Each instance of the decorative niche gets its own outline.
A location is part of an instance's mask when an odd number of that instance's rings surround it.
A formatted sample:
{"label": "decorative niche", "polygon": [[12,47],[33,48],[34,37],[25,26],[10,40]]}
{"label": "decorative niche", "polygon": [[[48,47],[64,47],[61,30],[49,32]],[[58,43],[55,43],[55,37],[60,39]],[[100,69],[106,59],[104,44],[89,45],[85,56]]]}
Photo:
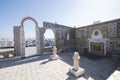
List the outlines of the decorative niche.
{"label": "decorative niche", "polygon": [[107,47],[107,40],[109,39],[103,38],[103,35],[100,30],[94,30],[91,35],[91,37],[92,38],[88,39],[89,43],[89,53],[96,52],[94,53],[99,54],[100,52],[100,55],[106,55]]}

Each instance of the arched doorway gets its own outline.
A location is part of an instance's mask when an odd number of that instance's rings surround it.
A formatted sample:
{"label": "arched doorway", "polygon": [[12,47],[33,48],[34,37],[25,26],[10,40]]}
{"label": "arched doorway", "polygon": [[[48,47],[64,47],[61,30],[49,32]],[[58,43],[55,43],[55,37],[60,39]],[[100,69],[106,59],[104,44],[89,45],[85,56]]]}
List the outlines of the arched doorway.
{"label": "arched doorway", "polygon": [[25,57],[31,56],[36,54],[37,53],[36,50],[36,40],[35,27],[33,26],[35,26],[33,22],[34,21],[28,20],[24,22],[24,28],[25,42]]}
{"label": "arched doorway", "polygon": [[51,29],[46,29],[44,35],[44,52],[49,52],[53,49],[52,48],[55,44],[55,34],[53,30]]}
{"label": "arched doorway", "polygon": [[[38,54],[38,50],[40,45],[38,41],[39,41],[38,35],[39,36],[39,27],[38,27],[38,24],[37,21],[33,18],[32,17],[26,17],[22,19],[22,21],[21,20],[20,33],[21,33],[21,36],[20,36],[20,47],[21,47],[21,55],[22,55],[22,57],[26,57],[26,54],[28,54],[28,57],[30,54],[35,53]],[[34,32],[35,34],[34,34],[32,32],[27,34],[27,35],[25,35],[26,32],[25,32],[25,26],[27,26],[24,23],[26,23],[26,21],[32,21],[31,23],[32,23],[32,26],[34,26],[33,24],[33,21],[35,24]],[[35,37],[33,37],[33,39],[31,40],[31,39],[29,39],[30,37],[32,37],[33,35],[35,35]],[[31,47],[30,46],[36,46],[36,47],[34,47],[31,49]],[[28,30],[30,30],[30,28],[27,28]],[[26,47],[29,47],[29,48],[26,48]],[[29,37],[28,34],[30,35]],[[37,45],[36,43],[38,43]],[[37,48],[37,50],[35,50]],[[28,50],[27,52],[26,50]],[[28,38],[28,39],[25,38]],[[36,52],[33,52],[36,51]],[[31,50],[33,50],[31,51]],[[27,37],[26,36],[27,36]],[[28,39],[29,39],[29,40]]]}

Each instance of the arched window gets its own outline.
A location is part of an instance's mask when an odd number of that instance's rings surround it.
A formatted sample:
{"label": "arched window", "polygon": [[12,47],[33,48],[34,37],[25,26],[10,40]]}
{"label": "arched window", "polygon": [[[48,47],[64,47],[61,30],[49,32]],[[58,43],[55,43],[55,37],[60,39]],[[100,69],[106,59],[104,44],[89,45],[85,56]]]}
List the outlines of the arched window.
{"label": "arched window", "polygon": [[55,43],[55,35],[53,31],[54,30],[48,29],[47,29],[44,34],[44,46],[53,46]]}

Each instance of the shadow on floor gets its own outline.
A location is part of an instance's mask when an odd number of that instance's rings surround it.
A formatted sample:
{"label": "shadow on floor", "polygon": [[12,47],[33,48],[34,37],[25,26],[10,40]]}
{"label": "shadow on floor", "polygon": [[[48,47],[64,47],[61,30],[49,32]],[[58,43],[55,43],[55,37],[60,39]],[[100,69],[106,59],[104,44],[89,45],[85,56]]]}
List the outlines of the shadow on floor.
{"label": "shadow on floor", "polygon": [[[77,77],[71,73],[69,72],[67,73],[68,77],[66,80],[78,80],[76,79],[81,80],[87,80],[92,77],[88,76],[87,76],[84,74]],[[92,79],[91,78],[91,80],[92,80]]]}
{"label": "shadow on floor", "polygon": [[80,54],[80,56],[87,58],[91,60],[98,61],[96,60],[100,60],[106,58],[106,56],[100,56],[92,54]]}
{"label": "shadow on floor", "polygon": [[76,77],[72,74],[69,72],[67,74],[69,77],[65,80],[77,80],[77,77]]}
{"label": "shadow on floor", "polygon": [[[86,78],[87,80],[89,76],[90,77],[91,77],[96,80],[106,80],[118,67],[119,63],[114,61],[116,61],[116,58],[114,58],[115,60],[99,57],[95,56],[97,57],[94,56],[94,58],[92,54],[92,56],[90,55],[83,55],[79,54],[81,55],[80,60],[80,66],[85,69],[85,73],[82,77]],[[41,64],[45,64],[51,61],[50,59],[49,61],[50,55],[46,54],[46,55],[44,54],[40,56],[38,56],[30,57],[22,59],[15,60],[5,61],[0,61],[0,69],[8,67],[15,66],[19,65],[33,62],[43,60],[45,60],[45,61],[40,64],[41,66]],[[68,64],[72,67],[73,65],[73,61],[72,56],[73,58],[73,54],[72,52],[70,53],[59,53],[58,55],[60,56],[61,60]],[[66,79],[69,80],[76,80],[77,78],[71,74],[70,73],[66,73],[70,76]],[[48,59],[46,60],[44,59]]]}
{"label": "shadow on floor", "polygon": [[15,66],[19,65],[33,62],[42,60],[47,59],[48,59],[50,55],[44,55],[44,54],[40,56],[31,56],[23,58],[18,59],[14,59],[8,60],[0,61],[0,69],[8,67]]}
{"label": "shadow on floor", "polygon": [[[115,57],[113,60],[112,58],[108,58],[103,56],[100,56],[88,54],[89,55],[84,54],[80,54],[80,66],[85,69],[85,73],[82,77],[86,78],[84,79],[92,78],[96,80],[106,80],[116,69],[120,66]],[[70,65],[73,66],[73,59],[72,59],[74,52],[72,53],[63,53],[59,54],[61,58],[61,60]],[[76,80],[76,78],[72,79],[69,78],[71,78],[71,74],[69,73],[68,72],[69,77],[68,80]]]}
{"label": "shadow on floor", "polygon": [[51,61],[54,61],[50,58],[48,59],[47,60],[42,62],[41,64],[40,62],[40,65],[45,64]]}

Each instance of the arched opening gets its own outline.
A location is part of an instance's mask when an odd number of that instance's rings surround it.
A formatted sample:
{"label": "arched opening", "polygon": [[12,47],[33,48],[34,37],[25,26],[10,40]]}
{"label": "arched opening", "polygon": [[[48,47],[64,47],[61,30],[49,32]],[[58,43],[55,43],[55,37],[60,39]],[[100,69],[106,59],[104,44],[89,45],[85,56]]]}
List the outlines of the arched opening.
{"label": "arched opening", "polygon": [[29,18],[26,22],[25,20],[23,25],[24,29],[25,41],[25,57],[31,56],[36,54],[37,53],[36,46],[36,26],[34,22],[30,19],[29,21]]}
{"label": "arched opening", "polygon": [[53,49],[52,48],[55,44],[55,34],[52,29],[47,29],[44,34],[44,52],[49,52]]}

